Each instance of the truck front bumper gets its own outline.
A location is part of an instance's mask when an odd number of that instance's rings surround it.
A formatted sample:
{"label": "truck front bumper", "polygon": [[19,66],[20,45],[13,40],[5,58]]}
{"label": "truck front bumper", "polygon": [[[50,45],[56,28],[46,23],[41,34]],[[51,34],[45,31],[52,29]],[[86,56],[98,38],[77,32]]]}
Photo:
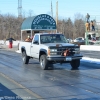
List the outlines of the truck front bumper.
{"label": "truck front bumper", "polygon": [[48,57],[47,56],[47,60],[52,61],[70,61],[78,59],[82,59],[83,56],[81,55],[78,55],[74,56],[70,56],[62,57],[64,56],[58,57],[50,57],[52,56]]}

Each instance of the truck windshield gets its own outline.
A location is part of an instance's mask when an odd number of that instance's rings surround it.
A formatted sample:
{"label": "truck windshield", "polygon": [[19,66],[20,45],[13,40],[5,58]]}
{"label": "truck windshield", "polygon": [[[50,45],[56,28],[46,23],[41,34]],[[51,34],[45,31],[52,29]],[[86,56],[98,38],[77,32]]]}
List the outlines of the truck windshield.
{"label": "truck windshield", "polygon": [[46,43],[68,43],[68,42],[64,35],[62,34],[43,34],[40,36],[40,40],[41,44]]}

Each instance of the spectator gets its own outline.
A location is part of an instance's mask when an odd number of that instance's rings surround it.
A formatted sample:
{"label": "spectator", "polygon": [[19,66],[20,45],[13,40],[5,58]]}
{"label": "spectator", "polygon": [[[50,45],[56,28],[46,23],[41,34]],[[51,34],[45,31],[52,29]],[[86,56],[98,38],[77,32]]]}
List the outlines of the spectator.
{"label": "spectator", "polygon": [[13,41],[17,41],[11,37],[12,38],[5,39],[8,40],[9,40],[9,48],[12,48]]}
{"label": "spectator", "polygon": [[6,39],[7,41],[8,39],[11,44],[13,41],[17,41],[11,37],[11,38]]}
{"label": "spectator", "polygon": [[95,31],[95,28],[94,23],[91,19],[91,23],[92,31]]}
{"label": "spectator", "polygon": [[85,25],[86,27],[86,31],[90,31],[90,23],[87,21]]}
{"label": "spectator", "polygon": [[32,40],[29,35],[25,40],[27,42],[31,42]]}
{"label": "spectator", "polygon": [[89,23],[90,16],[87,12],[86,18]]}

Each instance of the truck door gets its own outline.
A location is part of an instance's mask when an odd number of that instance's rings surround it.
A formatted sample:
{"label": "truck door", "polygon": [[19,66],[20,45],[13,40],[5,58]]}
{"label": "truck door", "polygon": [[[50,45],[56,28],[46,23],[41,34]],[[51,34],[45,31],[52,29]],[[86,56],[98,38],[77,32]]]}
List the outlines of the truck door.
{"label": "truck door", "polygon": [[31,49],[30,47],[31,51],[30,49],[31,55],[32,57],[39,58],[39,35],[35,35],[34,38],[34,39],[31,45]]}

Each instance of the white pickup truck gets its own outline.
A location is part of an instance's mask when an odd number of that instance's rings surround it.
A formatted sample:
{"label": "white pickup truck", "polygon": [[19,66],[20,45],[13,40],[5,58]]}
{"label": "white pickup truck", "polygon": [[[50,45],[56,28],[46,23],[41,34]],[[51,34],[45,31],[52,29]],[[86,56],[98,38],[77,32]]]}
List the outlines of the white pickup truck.
{"label": "white pickup truck", "polygon": [[70,63],[73,69],[74,68],[78,68],[80,65],[80,60],[82,57],[82,55],[80,53],[80,47],[77,45],[68,43],[68,42],[64,35],[59,33],[36,33],[33,38],[32,42],[20,42],[19,47],[19,49],[22,54],[23,62],[24,64],[28,64],[30,58],[34,58],[38,59],[40,63],[40,67],[45,70],[49,68],[49,67],[53,67],[52,65],[55,63]]}

